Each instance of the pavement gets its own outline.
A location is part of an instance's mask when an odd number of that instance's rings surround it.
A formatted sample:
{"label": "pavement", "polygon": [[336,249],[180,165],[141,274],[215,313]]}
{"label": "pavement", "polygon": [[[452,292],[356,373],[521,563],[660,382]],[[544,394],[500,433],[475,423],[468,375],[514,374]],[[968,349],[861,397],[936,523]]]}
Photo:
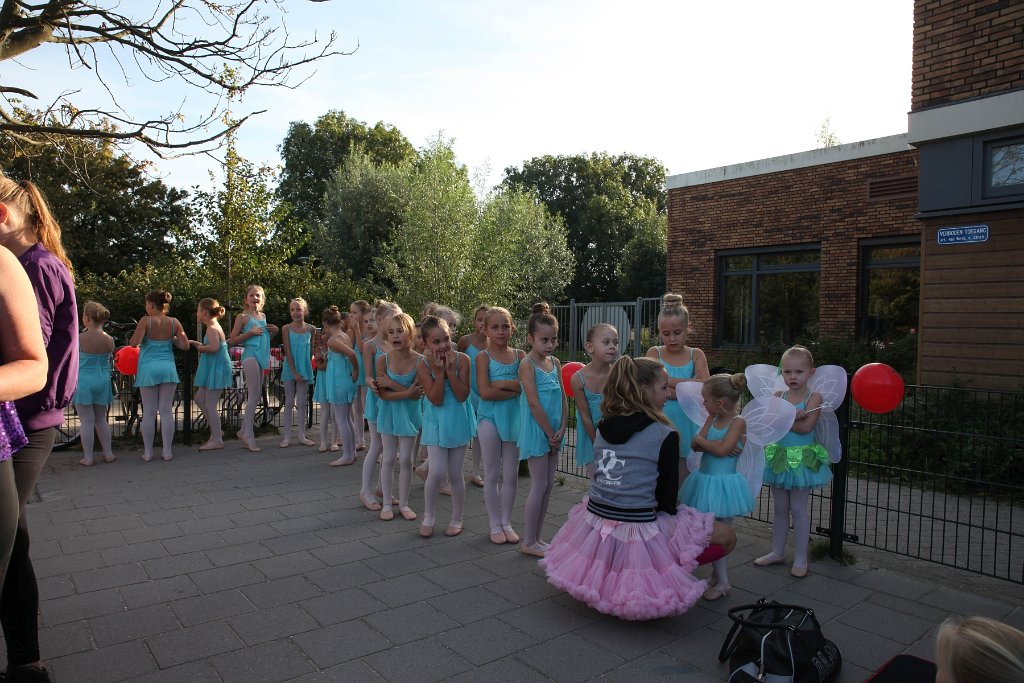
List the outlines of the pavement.
{"label": "pavement", "polygon": [[[750,561],[768,548],[770,528],[750,519],[737,522],[739,544],[729,563],[733,591],[719,602],[702,602],[680,617],[644,622],[626,622],[597,613],[547,584],[535,560],[521,554],[516,546],[490,544],[481,490],[468,485],[464,534],[445,538],[450,500],[442,496],[434,538],[418,537],[418,521],[380,521],[357,500],[359,467],[327,468],[330,456],[305,447],[277,448],[278,437],[263,437],[261,453],[249,453],[233,441],[225,450],[205,453],[178,444],[174,461],[141,462],[138,452],[121,452],[117,463],[80,468],[78,451],[55,453],[42,476],[29,512],[33,558],[41,593],[41,649],[57,683],[260,681],[648,681],[721,682],[729,675],[716,656],[730,624],[727,609],[762,597],[809,606],[845,656],[840,682],[860,682],[892,656],[906,652],[932,659],[937,625],[950,614],[991,616],[1024,629],[1024,586],[852,546],[857,563],[846,567],[830,560],[812,562],[807,579],[791,578],[785,565],[756,569]],[[585,483],[568,475],[553,493],[545,537],[550,537],[583,493]],[[422,483],[415,478],[412,508],[422,511]],[[530,482],[521,476],[519,514]]]}

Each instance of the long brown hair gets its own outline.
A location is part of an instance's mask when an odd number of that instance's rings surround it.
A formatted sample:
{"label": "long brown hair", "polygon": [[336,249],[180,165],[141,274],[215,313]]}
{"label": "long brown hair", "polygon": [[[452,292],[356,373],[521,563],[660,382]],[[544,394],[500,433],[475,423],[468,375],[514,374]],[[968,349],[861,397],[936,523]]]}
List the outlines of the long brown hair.
{"label": "long brown hair", "polygon": [[10,204],[16,207],[31,223],[33,234],[43,247],[65,264],[73,281],[74,275],[72,263],[67,256],[62,244],[60,227],[42,193],[32,182],[25,180],[17,182],[0,173],[0,203]]}
{"label": "long brown hair", "polygon": [[604,389],[604,396],[600,407],[602,416],[627,415],[643,412],[653,420],[672,427],[671,423],[659,407],[652,405],[643,387],[654,385],[665,373],[663,366],[656,360],[643,357],[635,359],[629,356],[622,356],[613,364]]}

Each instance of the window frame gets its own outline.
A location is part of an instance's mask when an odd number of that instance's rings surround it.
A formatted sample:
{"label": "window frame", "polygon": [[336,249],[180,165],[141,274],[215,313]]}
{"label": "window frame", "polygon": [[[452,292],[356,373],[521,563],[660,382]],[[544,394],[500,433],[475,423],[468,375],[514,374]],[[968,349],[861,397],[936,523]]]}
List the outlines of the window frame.
{"label": "window frame", "polygon": [[[716,335],[715,348],[749,350],[758,348],[758,276],[792,272],[796,273],[815,272],[819,273],[819,288],[821,268],[821,242],[801,244],[721,250],[716,252],[717,279]],[[735,276],[751,276],[751,312],[750,329],[751,339],[742,343],[724,342],[724,332],[726,313],[726,278]],[[814,265],[805,263],[761,266],[759,257],[767,255],[797,252],[815,252],[819,258]],[[751,268],[726,271],[725,260],[736,256],[752,256]],[[819,320],[820,318],[820,293],[819,295]]]}
{"label": "window frame", "polygon": [[1024,145],[1024,127],[981,135],[973,137],[974,145],[973,200],[974,205],[996,204],[1011,201],[1024,200],[1024,183],[1002,187],[992,186],[991,150],[995,147],[1017,144]]}
{"label": "window frame", "polygon": [[[918,271],[919,283],[921,274],[921,257],[923,250],[920,236],[914,235],[905,235],[861,240],[858,245],[859,253],[859,286],[857,306],[857,324],[858,338],[867,338],[867,331],[870,285],[869,278],[871,270],[903,268],[916,268]],[[909,257],[886,259],[872,261],[869,256],[872,249],[882,247],[902,247],[916,246],[919,250],[916,258]],[[920,327],[920,304],[919,302],[918,319],[918,330]]]}

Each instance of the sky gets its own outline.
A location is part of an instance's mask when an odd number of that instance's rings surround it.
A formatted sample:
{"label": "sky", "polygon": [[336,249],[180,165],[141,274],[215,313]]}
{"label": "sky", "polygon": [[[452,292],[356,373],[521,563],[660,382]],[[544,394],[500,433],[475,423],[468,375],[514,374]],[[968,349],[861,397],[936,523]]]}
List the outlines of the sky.
{"label": "sky", "polygon": [[[806,0],[707,2],[684,0],[521,0],[517,2],[436,0],[335,0],[317,3],[287,0],[285,22],[294,39],[336,32],[339,50],[359,49],[349,56],[336,56],[296,75],[308,79],[297,89],[272,88],[250,91],[235,110],[268,110],[245,124],[238,136],[239,152],[254,162],[279,164],[278,147],[293,120],[310,122],[333,108],[370,124],[380,121],[397,127],[418,148],[439,135],[453,139],[457,158],[490,185],[501,181],[504,169],[538,156],[599,152],[647,155],[662,161],[671,175],[814,149],[818,132],[826,120],[842,143],[906,133],[911,88],[913,0]],[[129,74],[130,84],[111,78],[118,99],[141,113],[163,113],[183,103],[185,117],[198,117],[211,103],[173,81],[154,85]],[[39,87],[83,89],[78,98],[101,95],[83,72],[68,73],[66,59],[57,46],[46,46],[19,61],[20,66],[48,74]],[[210,185],[209,172],[218,166],[205,156],[156,161],[156,171],[167,183],[186,188]]]}

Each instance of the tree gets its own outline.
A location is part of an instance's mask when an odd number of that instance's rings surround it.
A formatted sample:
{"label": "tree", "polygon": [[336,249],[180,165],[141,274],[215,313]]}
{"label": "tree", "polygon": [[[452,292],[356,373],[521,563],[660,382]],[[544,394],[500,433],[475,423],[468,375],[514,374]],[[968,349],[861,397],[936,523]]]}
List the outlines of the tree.
{"label": "tree", "polygon": [[30,180],[41,188],[63,230],[63,243],[78,272],[113,274],[147,264],[157,264],[191,257],[174,238],[186,230],[189,222],[188,194],[150,177],[148,164],[139,164],[120,152],[110,140],[74,138],[64,140],[61,147],[51,145],[41,146],[34,156],[24,155],[14,138],[3,136],[0,140],[0,166],[5,174],[16,180]]}
{"label": "tree", "polygon": [[620,297],[616,268],[634,227],[639,224],[652,201],[660,213],[667,209],[664,188],[665,168],[655,159],[626,154],[616,156],[594,153],[587,155],[537,157],[525,163],[522,169],[506,168],[504,186],[534,191],[551,213],[561,216],[567,230],[569,247],[575,258],[575,270],[566,296],[587,301],[609,300]]}
{"label": "tree", "polygon": [[284,163],[277,191],[277,198],[291,205],[290,218],[306,225],[314,225],[324,214],[322,202],[326,190],[336,170],[353,154],[362,154],[369,161],[376,165],[388,164],[396,166],[416,158],[416,151],[409,141],[395,127],[379,122],[372,127],[349,117],[343,111],[333,110],[318,118],[312,126],[304,122],[292,122],[279,150]]}
{"label": "tree", "polygon": [[[46,108],[44,120],[23,116],[19,101],[39,98],[30,88],[36,73],[7,68],[0,90],[7,101],[0,103],[0,130],[9,135],[26,151],[37,150],[49,142],[66,137],[107,139],[116,143],[137,140],[159,155],[184,151],[194,153],[211,150],[249,117],[227,120],[223,117],[229,100],[255,86],[290,86],[289,78],[297,68],[343,52],[333,50],[334,32],[324,40],[292,41],[281,17],[264,14],[263,6],[269,4],[281,15],[285,10],[281,0],[266,3],[253,0],[152,0],[148,2],[113,0],[54,0],[32,3],[21,0],[3,0],[0,10],[0,62],[12,61],[46,45],[62,46],[68,58],[68,87]],[[129,84],[137,74],[153,82],[176,81],[212,96],[214,105],[200,117],[188,116],[180,108],[149,119],[130,112],[114,94],[119,86],[106,76],[109,67]],[[72,99],[77,91],[71,72],[91,74],[111,95],[109,103],[83,102]],[[22,83],[12,83],[12,73],[23,73]],[[48,72],[48,82],[61,77]]]}
{"label": "tree", "polygon": [[622,258],[617,268],[620,295],[624,298],[631,299],[654,296],[663,291],[666,285],[667,247],[667,214],[658,212],[655,205],[651,203],[623,250]]}
{"label": "tree", "polygon": [[832,128],[830,116],[826,118],[817,132],[815,136],[818,148],[823,148],[841,145],[841,140]]}

